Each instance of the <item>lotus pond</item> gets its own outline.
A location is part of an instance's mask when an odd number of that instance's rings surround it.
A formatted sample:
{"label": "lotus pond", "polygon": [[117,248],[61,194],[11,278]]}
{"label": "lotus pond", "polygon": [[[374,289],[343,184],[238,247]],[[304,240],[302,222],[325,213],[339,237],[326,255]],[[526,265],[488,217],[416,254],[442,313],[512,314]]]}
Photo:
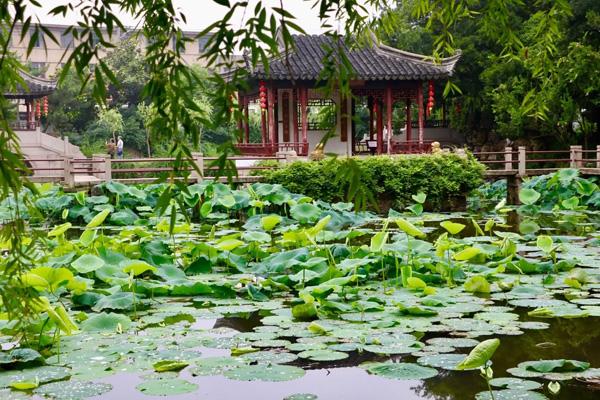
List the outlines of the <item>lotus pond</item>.
{"label": "lotus pond", "polygon": [[[31,307],[35,315],[27,326],[19,326],[0,313],[0,399],[148,399],[155,395],[183,399],[474,399],[482,400],[593,399],[600,398],[600,241],[598,212],[582,207],[544,207],[524,192],[525,205],[518,208],[499,205],[489,212],[441,214],[421,212],[425,194],[415,194],[415,205],[406,212],[392,211],[386,216],[354,211],[349,203],[328,204],[289,192],[279,185],[257,184],[238,190],[207,182],[190,186],[183,194],[166,185],[126,186],[113,182],[98,187],[93,195],[63,192],[56,187],[42,185],[29,221],[43,234],[31,254],[34,269],[14,279],[42,297]],[[16,204],[8,201],[0,206],[1,219],[9,217]]]}

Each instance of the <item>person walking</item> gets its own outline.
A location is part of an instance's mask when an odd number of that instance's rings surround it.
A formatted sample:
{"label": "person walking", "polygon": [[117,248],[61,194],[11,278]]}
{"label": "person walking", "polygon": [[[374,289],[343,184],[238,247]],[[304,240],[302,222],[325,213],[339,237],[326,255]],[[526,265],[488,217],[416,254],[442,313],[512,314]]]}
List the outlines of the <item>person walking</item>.
{"label": "person walking", "polygon": [[113,138],[110,138],[108,142],[106,142],[106,146],[107,152],[112,160],[113,159],[114,159],[116,151],[116,146],[115,142]]}
{"label": "person walking", "polygon": [[116,150],[117,158],[122,159],[123,157],[123,151],[124,143],[121,136],[118,136],[118,138],[116,146]]}

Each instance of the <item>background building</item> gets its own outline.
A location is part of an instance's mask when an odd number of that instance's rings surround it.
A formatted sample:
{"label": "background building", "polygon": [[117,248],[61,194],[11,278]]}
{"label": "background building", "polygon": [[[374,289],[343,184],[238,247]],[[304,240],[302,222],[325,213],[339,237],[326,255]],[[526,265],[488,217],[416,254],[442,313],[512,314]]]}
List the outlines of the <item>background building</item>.
{"label": "background building", "polygon": [[[19,56],[22,62],[27,65],[34,75],[44,77],[52,77],[68,58],[72,50],[78,43],[71,33],[66,33],[68,25],[43,24],[52,33],[58,42],[58,44],[48,38],[44,38],[43,32],[39,31],[39,35],[30,54],[26,56],[29,43],[33,30],[32,28],[22,36],[23,26],[19,24],[14,31],[11,39],[10,50]],[[197,38],[199,32],[189,31],[184,31],[185,36],[193,40],[186,45],[183,57],[188,64],[204,64],[200,58],[208,37]],[[111,38],[111,43],[116,45],[121,41],[131,37],[133,30],[123,31],[116,27]],[[145,38],[140,38],[140,48],[144,48],[146,43],[141,43]],[[106,28],[100,27],[101,32],[106,33]],[[94,67],[93,61],[89,66]]]}

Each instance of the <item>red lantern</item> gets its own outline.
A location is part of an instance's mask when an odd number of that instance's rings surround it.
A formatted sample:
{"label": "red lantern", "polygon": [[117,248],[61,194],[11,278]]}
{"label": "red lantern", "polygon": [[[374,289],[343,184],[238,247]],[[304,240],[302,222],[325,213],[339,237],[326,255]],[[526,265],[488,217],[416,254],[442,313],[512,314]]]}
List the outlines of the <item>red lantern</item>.
{"label": "red lantern", "polygon": [[427,109],[426,109],[428,117],[430,115],[434,105],[434,94],[435,96],[434,90],[434,86],[433,81],[429,81],[429,97],[427,105]]}
{"label": "red lantern", "polygon": [[43,115],[46,116],[48,115],[48,99],[49,98],[45,97],[43,99]]}
{"label": "red lantern", "polygon": [[259,94],[260,106],[263,111],[267,108],[267,90],[266,85],[264,81],[260,81],[259,84]]}
{"label": "red lantern", "polygon": [[36,107],[36,117],[39,119],[41,116],[41,104],[39,100],[37,100],[35,101]]}

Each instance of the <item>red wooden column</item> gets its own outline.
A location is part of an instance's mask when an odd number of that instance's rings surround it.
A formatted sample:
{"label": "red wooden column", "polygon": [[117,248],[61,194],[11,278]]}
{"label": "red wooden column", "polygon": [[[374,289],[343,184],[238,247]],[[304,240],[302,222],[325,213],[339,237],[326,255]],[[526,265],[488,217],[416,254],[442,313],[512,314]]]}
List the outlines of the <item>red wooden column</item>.
{"label": "red wooden column", "polygon": [[244,101],[244,116],[245,122],[244,127],[245,133],[244,131],[245,137],[245,143],[249,143],[250,139],[250,131],[249,110],[249,102],[247,98],[245,98]]}
{"label": "red wooden column", "polygon": [[267,131],[266,114],[266,110],[261,108],[261,133],[262,143],[264,146],[267,142]]}
{"label": "red wooden column", "polygon": [[383,106],[381,100],[376,100],[375,106],[376,114],[376,118],[377,140],[377,154],[383,154],[383,114],[382,110]]}
{"label": "red wooden column", "polygon": [[387,154],[391,154],[391,148],[392,140],[391,142],[392,130],[392,117],[393,109],[392,90],[388,85],[385,90],[386,114],[387,136]]}
{"label": "red wooden column", "polygon": [[423,142],[424,136],[424,121],[423,116],[424,118],[423,99],[423,91],[422,82],[418,81],[417,91],[418,113],[418,138],[420,146]]}
{"label": "red wooden column", "polygon": [[298,90],[294,88],[292,92],[292,97],[291,101],[292,105],[292,115],[293,133],[293,137],[294,147],[297,153],[300,154],[301,150],[298,146],[299,140],[298,117]]}
{"label": "red wooden column", "polygon": [[302,142],[303,146],[302,147],[304,155],[308,155],[308,140],[307,136],[308,124],[307,108],[308,96],[308,88],[304,87],[300,89],[301,97],[300,96],[301,108]]}
{"label": "red wooden column", "polygon": [[244,96],[242,95],[238,92],[238,107],[240,114],[240,120],[239,118],[237,122],[238,128],[238,132],[239,136],[238,138],[239,142],[244,142],[244,126],[245,124],[242,116],[243,114],[243,110]]}
{"label": "red wooden column", "polygon": [[369,119],[369,136],[370,140],[374,140],[374,107],[373,98],[369,96],[368,99]]}
{"label": "red wooden column", "polygon": [[412,138],[412,122],[411,103],[411,99],[409,98],[407,99],[406,100],[406,141],[409,142]]}
{"label": "red wooden column", "polygon": [[275,90],[271,85],[267,89],[268,105],[267,103],[268,113],[268,125],[269,143],[273,145],[276,143],[275,132],[275,122],[276,124],[275,117],[274,107],[275,101],[275,93],[274,95]]}

